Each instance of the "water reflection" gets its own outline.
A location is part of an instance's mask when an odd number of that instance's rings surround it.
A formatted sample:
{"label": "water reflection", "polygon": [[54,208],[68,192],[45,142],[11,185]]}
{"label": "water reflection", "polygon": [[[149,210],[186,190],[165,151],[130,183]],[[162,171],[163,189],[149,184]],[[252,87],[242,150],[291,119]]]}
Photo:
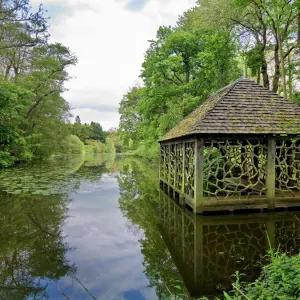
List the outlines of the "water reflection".
{"label": "water reflection", "polygon": [[242,278],[246,281],[254,281],[260,273],[261,265],[258,263],[268,250],[270,243],[274,249],[280,247],[282,251],[293,253],[300,250],[300,229],[299,212],[283,212],[249,215],[205,216],[195,216],[188,210],[181,207],[161,190],[160,195],[160,231],[176,265],[190,294],[194,296],[207,296],[218,295],[224,290],[231,289],[232,276],[237,270],[246,275]]}
{"label": "water reflection", "polygon": [[182,208],[159,189],[158,169],[157,165],[132,157],[97,157],[75,157],[52,162],[47,165],[19,168],[0,172],[0,267],[0,299],[84,299],[88,298],[103,299],[189,299],[188,294],[215,295],[231,287],[231,276],[237,269],[248,275],[243,280],[251,280],[257,276],[261,267],[257,262],[268,248],[265,232],[269,233],[270,240],[276,247],[280,244],[286,252],[299,250],[299,222],[289,213],[282,213],[246,216],[196,217],[187,210]]}
{"label": "water reflection", "polygon": [[142,160],[134,158],[125,158],[119,166],[119,175],[117,176],[120,190],[120,195],[119,204],[124,216],[130,221],[128,228],[134,235],[138,237],[143,257],[143,263],[144,271],[149,281],[151,287],[155,287],[156,293],[158,299],[169,299],[173,295],[175,298],[181,292],[177,286],[184,286],[180,275],[163,239],[159,233],[157,225],[159,224],[159,208],[160,204],[159,193],[159,187],[158,168],[156,164],[150,164]]}
{"label": "water reflection", "polygon": [[75,267],[66,260],[66,254],[70,247],[64,241],[62,233],[62,225],[67,215],[67,206],[69,202],[66,197],[59,195],[47,197],[47,201],[37,196],[25,197],[27,196],[15,196],[1,194],[0,227],[0,299],[25,299],[29,297],[36,299],[42,299],[46,294],[46,285],[42,279],[57,280],[69,273],[75,273]]}
{"label": "water reflection", "polygon": [[[68,278],[84,290],[86,286],[79,280],[74,262],[68,259],[76,249],[67,242],[65,228],[70,216],[70,206],[73,199],[70,195],[75,191],[83,193],[90,190],[101,181],[104,173],[113,168],[114,159],[110,157],[90,157],[75,156],[57,160],[53,160],[42,165],[24,166],[13,169],[1,170],[0,177],[0,299],[14,300],[27,299],[48,299],[51,293],[50,299],[64,299],[68,297],[59,280]],[[88,289],[85,294],[89,293]]]}

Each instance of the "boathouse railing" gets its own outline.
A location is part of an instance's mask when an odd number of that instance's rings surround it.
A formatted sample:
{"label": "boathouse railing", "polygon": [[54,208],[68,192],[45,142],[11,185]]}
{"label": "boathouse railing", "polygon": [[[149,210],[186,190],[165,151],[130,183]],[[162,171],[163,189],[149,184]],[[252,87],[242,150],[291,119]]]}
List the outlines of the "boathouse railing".
{"label": "boathouse railing", "polygon": [[182,197],[196,213],[201,213],[203,206],[212,206],[221,201],[222,205],[227,205],[256,203],[258,207],[261,201],[262,207],[267,203],[268,209],[275,209],[275,199],[300,199],[300,138],[287,138],[280,139],[276,138],[229,140],[209,140],[197,138],[179,142],[161,143],[161,152],[160,178],[172,191]]}

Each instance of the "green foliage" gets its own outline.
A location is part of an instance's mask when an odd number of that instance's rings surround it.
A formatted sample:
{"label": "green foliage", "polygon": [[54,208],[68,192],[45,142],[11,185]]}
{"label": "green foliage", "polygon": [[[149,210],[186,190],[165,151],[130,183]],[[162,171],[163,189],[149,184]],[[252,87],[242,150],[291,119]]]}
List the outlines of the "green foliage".
{"label": "green foliage", "polygon": [[62,152],[66,154],[82,154],[84,151],[84,145],[80,139],[76,136],[74,135],[70,135],[68,136],[67,136],[62,146]]}
{"label": "green foliage", "polygon": [[254,48],[250,50],[245,53],[246,57],[246,63],[247,67],[251,70],[251,76],[255,77],[259,72],[260,74],[260,69],[263,63],[264,63],[264,59],[262,56],[262,54],[258,47],[254,47]]}
{"label": "green foliage", "polygon": [[42,299],[46,293],[47,285],[40,280],[58,280],[70,272],[75,271],[75,267],[68,263],[66,256],[69,247],[64,241],[61,228],[66,218],[68,200],[61,195],[44,197],[38,196],[11,195],[7,196],[0,193],[1,212],[0,237],[6,243],[1,243],[0,248],[1,274],[0,282],[1,286],[0,295],[0,299],[25,299],[29,298]]}
{"label": "green foliage", "polygon": [[230,293],[234,296],[225,293],[225,298],[235,300],[249,299],[268,300],[278,300],[299,299],[300,295],[300,254],[291,257],[286,254],[275,253],[271,252],[269,256],[269,263],[263,267],[260,277],[254,282],[248,284],[240,282],[240,274],[236,274],[237,279],[233,286],[235,290]]}
{"label": "green foliage", "polygon": [[86,145],[84,147],[84,151],[87,153],[101,153],[106,152],[105,149],[106,151],[105,145],[100,142],[101,141],[93,140],[86,140]]}
{"label": "green foliage", "polygon": [[100,141],[103,143],[105,143],[106,136],[100,124],[95,122],[91,122],[91,124],[81,124],[77,119],[74,124],[70,124],[69,127],[71,133],[79,137],[81,141],[87,145],[87,140],[95,140]]}
{"label": "green foliage", "polygon": [[100,124],[95,122],[91,122],[91,134],[90,139],[100,141],[103,143],[105,143],[105,134],[103,130],[101,125]]}
{"label": "green foliage", "polygon": [[49,43],[49,35],[47,31],[46,21],[43,17],[43,11],[42,7],[36,12],[32,12],[28,0],[21,1],[6,1],[1,8],[1,20],[0,29],[1,33],[0,44],[0,58],[1,62],[0,71],[0,155],[1,159],[0,168],[12,166],[14,162],[43,159],[58,151],[65,138],[69,135],[67,123],[70,108],[68,103],[60,95],[65,91],[64,84],[69,78],[66,68],[77,63],[77,59],[68,48],[58,43],[53,44]]}
{"label": "green foliage", "polygon": [[150,143],[148,144],[142,141],[139,145],[137,149],[134,152],[133,150],[133,154],[137,156],[144,157],[150,160],[156,160],[159,155],[160,149],[158,143]]}
{"label": "green foliage", "polygon": [[14,163],[15,159],[9,152],[5,151],[1,151],[0,154],[0,168],[4,168],[12,166]]}
{"label": "green foliage", "polygon": [[206,99],[209,95],[242,75],[236,59],[238,47],[236,41],[235,36],[228,31],[211,28],[207,30],[198,26],[196,17],[192,14],[186,13],[179,21],[176,27],[159,27],[156,39],[151,41],[143,63],[141,77],[144,83],[143,87],[134,86],[124,96],[120,104],[119,112],[121,116],[119,134],[125,151],[130,151],[134,154],[153,159],[158,153],[156,144],[159,137],[175,126],[187,115]]}
{"label": "green foliage", "polygon": [[[175,299],[167,296],[177,295],[183,293],[175,286],[184,286],[180,275],[160,234],[158,234],[157,225],[159,222],[159,199],[157,169],[157,165],[143,160],[135,157],[125,157],[117,161],[119,172],[117,176],[120,190],[120,196],[119,203],[120,209],[125,217],[134,224],[129,228],[136,237],[142,236],[144,237],[139,239],[144,260],[143,264],[145,271],[144,271],[150,282],[150,287],[156,287],[158,299]],[[168,292],[171,291],[172,295]]]}
{"label": "green foliage", "polygon": [[133,87],[127,94],[123,96],[123,98],[120,103],[119,111],[120,117],[119,132],[122,137],[123,147],[125,150],[129,150],[135,147],[134,143],[138,140],[138,130],[137,126],[140,120],[136,110],[136,107],[140,99],[140,95],[141,89],[138,87]]}

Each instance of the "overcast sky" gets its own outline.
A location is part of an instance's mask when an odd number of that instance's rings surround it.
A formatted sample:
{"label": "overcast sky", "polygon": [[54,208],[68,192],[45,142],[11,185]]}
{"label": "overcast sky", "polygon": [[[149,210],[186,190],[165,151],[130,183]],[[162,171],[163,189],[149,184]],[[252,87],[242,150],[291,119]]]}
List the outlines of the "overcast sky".
{"label": "overcast sky", "polygon": [[194,6],[195,0],[31,0],[34,6],[42,2],[50,17],[50,32],[53,41],[60,42],[67,46],[77,55],[79,62],[76,67],[70,68],[70,73],[73,78],[67,85],[69,91],[65,93],[66,100],[70,102],[73,109],[71,113],[75,116],[79,115],[82,121],[89,123],[93,121],[99,122],[106,131],[112,127],[117,127],[119,121],[118,106],[123,94],[138,80],[144,55],[148,45],[147,41],[154,38],[159,25],[174,25],[179,14]]}

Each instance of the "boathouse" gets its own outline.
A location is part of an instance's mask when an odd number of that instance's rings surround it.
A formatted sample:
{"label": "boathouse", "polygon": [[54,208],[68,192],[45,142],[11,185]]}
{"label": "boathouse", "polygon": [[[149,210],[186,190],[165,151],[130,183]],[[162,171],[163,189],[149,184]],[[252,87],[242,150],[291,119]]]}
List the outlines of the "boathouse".
{"label": "boathouse", "polygon": [[280,207],[300,206],[300,106],[261,86],[252,80],[242,78],[220,90],[208,99],[164,136],[160,139],[161,151],[160,179],[161,184],[168,193],[180,199],[197,213],[212,211],[248,209],[274,209]]}

